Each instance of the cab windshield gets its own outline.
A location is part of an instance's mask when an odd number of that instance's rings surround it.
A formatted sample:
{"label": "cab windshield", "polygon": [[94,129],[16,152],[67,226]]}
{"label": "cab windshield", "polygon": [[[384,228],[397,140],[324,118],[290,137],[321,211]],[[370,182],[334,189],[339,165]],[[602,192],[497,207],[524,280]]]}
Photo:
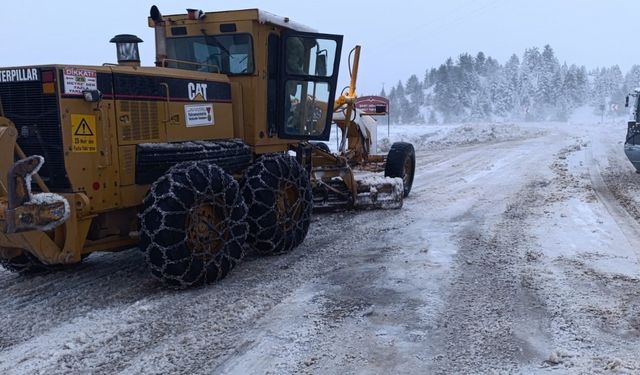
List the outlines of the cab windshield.
{"label": "cab windshield", "polygon": [[230,75],[248,75],[254,73],[254,65],[252,39],[249,34],[229,34],[223,35],[171,38],[167,39],[167,58],[165,66],[173,68],[206,72],[219,73]]}

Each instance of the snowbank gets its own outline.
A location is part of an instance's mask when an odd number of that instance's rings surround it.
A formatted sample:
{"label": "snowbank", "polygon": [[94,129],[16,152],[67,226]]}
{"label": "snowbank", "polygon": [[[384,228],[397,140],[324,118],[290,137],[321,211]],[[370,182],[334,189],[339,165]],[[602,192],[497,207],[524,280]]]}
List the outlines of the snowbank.
{"label": "snowbank", "polygon": [[[388,151],[392,143],[402,141],[412,143],[417,150],[430,150],[492,142],[497,142],[539,136],[545,134],[544,126],[531,125],[499,124],[495,123],[477,124],[430,125],[426,124],[412,125],[392,125],[388,126],[379,122],[377,128],[378,135],[377,150],[380,154]],[[329,145],[334,152],[337,148],[335,128],[333,128]]]}

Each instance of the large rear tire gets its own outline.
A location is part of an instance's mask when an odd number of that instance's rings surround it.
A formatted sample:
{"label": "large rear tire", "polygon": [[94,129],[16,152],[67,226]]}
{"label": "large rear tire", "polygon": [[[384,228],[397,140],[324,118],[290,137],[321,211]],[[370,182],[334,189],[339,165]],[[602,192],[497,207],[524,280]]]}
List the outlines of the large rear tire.
{"label": "large rear tire", "polygon": [[242,191],[244,199],[249,208],[247,218],[250,230],[247,241],[252,250],[261,255],[286,253],[303,242],[308,231],[313,204],[310,178],[308,173],[297,161],[294,157],[286,154],[265,155],[248,169],[245,175]]}
{"label": "large rear tire", "polygon": [[385,177],[397,177],[403,180],[404,189],[403,196],[407,197],[411,190],[415,173],[415,150],[412,144],[404,142],[397,142],[392,144],[388,154],[385,169]]}
{"label": "large rear tire", "polygon": [[247,225],[245,221],[247,209],[240,194],[238,183],[228,174],[218,167],[206,162],[186,162],[175,165],[152,185],[143,205],[143,210],[140,216],[140,245],[145,253],[152,275],[170,287],[183,288],[213,282],[226,276],[243,257],[243,247],[247,234]]}

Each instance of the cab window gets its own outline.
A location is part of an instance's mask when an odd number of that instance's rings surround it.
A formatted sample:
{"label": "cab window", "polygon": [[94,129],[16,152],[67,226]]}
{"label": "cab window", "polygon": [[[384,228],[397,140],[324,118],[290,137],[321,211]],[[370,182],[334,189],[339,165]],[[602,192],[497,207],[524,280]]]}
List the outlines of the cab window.
{"label": "cab window", "polygon": [[252,40],[250,34],[226,34],[219,35],[173,38],[167,39],[167,55],[166,67],[224,74],[231,75],[246,75],[254,73],[254,64]]}
{"label": "cab window", "polygon": [[333,109],[330,99],[331,89],[329,83],[308,81],[291,80],[287,80],[285,85],[287,94],[286,102],[287,106],[285,114],[285,127],[288,134],[299,136],[319,136],[323,134],[325,129],[327,116]]}
{"label": "cab window", "polygon": [[327,137],[333,110],[341,37],[333,35],[291,32],[284,35],[283,52],[282,92],[283,114],[279,131],[280,136],[284,138],[313,139],[323,139]]}
{"label": "cab window", "polygon": [[333,69],[337,46],[336,41],[324,39],[296,36],[287,38],[286,45],[287,56],[286,67],[287,74],[304,75],[310,76],[329,77],[333,75]]}

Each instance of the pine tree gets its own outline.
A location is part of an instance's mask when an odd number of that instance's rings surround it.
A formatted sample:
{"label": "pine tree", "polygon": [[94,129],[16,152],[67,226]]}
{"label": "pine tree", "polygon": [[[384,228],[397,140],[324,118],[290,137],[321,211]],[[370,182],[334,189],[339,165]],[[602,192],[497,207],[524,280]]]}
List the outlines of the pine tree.
{"label": "pine tree", "polygon": [[570,107],[576,107],[580,105],[582,99],[578,85],[578,71],[577,66],[573,65],[568,68],[563,81],[563,89],[562,96],[567,98]]}
{"label": "pine tree", "polygon": [[[607,107],[609,111],[614,112],[610,114],[617,115],[624,112],[623,108],[624,106],[622,105],[628,92],[624,86],[625,81],[621,70],[618,65],[614,65],[610,70],[611,78],[611,85],[610,87],[611,93]],[[616,104],[618,109],[617,114],[612,108],[611,104]]]}
{"label": "pine tree", "polygon": [[485,73],[484,73],[486,77],[494,77],[498,74],[500,73],[500,69],[502,68],[497,60],[493,59],[490,55],[486,60],[484,67]]}
{"label": "pine tree", "polygon": [[626,74],[624,83],[627,89],[627,91],[632,92],[636,89],[640,87],[640,65],[633,65],[627,74]]}
{"label": "pine tree", "polygon": [[406,123],[406,114],[409,109],[410,105],[409,100],[407,99],[404,87],[401,81],[398,81],[396,88],[397,105],[395,110],[397,118],[397,123]]}
{"label": "pine tree", "polygon": [[435,111],[431,110],[429,115],[428,122],[428,124],[435,125],[433,124],[438,124],[438,122]]}
{"label": "pine tree", "polygon": [[437,79],[438,73],[437,69],[435,68],[431,68],[428,74],[429,80],[429,86],[425,85],[425,88],[428,88],[434,85],[435,85]]}
{"label": "pine tree", "polygon": [[458,64],[459,66],[459,72],[460,98],[462,106],[467,109],[469,109],[473,106],[474,99],[478,94],[480,90],[480,84],[478,76],[475,70],[475,62],[473,57],[468,54],[463,54],[459,56]]}
{"label": "pine tree", "polygon": [[522,61],[520,73],[519,85],[520,89],[518,105],[523,108],[525,120],[529,121],[538,120],[541,116],[541,109],[539,103],[535,100],[539,97],[538,90],[542,67],[542,57],[536,46],[525,50]]}
{"label": "pine tree", "polygon": [[396,87],[392,87],[389,94],[389,121],[395,124],[399,123],[400,117],[399,104],[398,95],[396,91]]}
{"label": "pine tree", "polygon": [[422,89],[422,86],[416,75],[414,73],[408,80],[406,84],[405,93],[409,97],[409,101],[408,105],[404,114],[404,123],[414,123],[423,122],[424,120],[420,113],[420,108],[424,102],[424,93]]}
{"label": "pine tree", "polygon": [[559,95],[560,87],[562,80],[559,64],[550,45],[545,45],[541,57],[541,61],[542,65],[540,71],[540,80],[538,86],[538,100],[544,107],[553,106]]}
{"label": "pine tree", "polygon": [[449,58],[445,63],[440,66],[437,72],[437,76],[434,91],[434,106],[443,116],[445,122],[448,122],[454,118],[457,114],[458,102],[457,104],[458,94],[454,83],[455,67],[451,58]]}
{"label": "pine tree", "polygon": [[574,94],[574,103],[576,107],[584,105],[589,101],[590,83],[588,79],[588,74],[585,66],[580,66],[577,70],[575,74],[576,78],[576,90]]}
{"label": "pine tree", "polygon": [[[455,62],[450,58],[438,68],[425,69],[422,83],[412,76],[407,82],[402,98],[397,96],[398,106],[403,102],[410,104],[402,120],[408,122],[415,121],[416,105],[422,95],[422,105],[428,107],[429,121],[435,119],[435,111],[440,113],[444,122],[468,120],[488,120],[494,115],[504,118],[535,120],[549,119],[565,121],[575,108],[588,104],[596,106],[624,103],[624,96],[640,84],[640,65],[634,66],[626,75],[616,66],[589,71],[583,66],[560,64],[552,47],[546,44],[541,50],[536,47],[526,49],[520,60],[515,54],[502,66],[494,59],[480,51],[475,57],[465,53],[461,54]],[[422,90],[415,90],[416,82],[422,84]]]}
{"label": "pine tree", "polygon": [[509,115],[513,109],[513,99],[514,93],[510,91],[509,84],[507,79],[504,75],[497,78],[492,84],[490,88],[491,101],[493,104],[493,112],[497,115],[501,117],[505,117]]}
{"label": "pine tree", "polygon": [[517,55],[513,54],[505,65],[504,69],[505,91],[501,94],[501,98],[505,101],[504,105],[505,113],[518,114],[522,113],[521,108],[521,101],[522,89],[520,77],[520,60]]}
{"label": "pine tree", "polygon": [[484,53],[480,51],[477,55],[475,59],[475,69],[477,73],[481,76],[486,76],[487,72],[486,67],[487,69],[486,64],[487,60]]}
{"label": "pine tree", "polygon": [[482,89],[481,89],[478,94],[475,98],[471,108],[471,111],[469,119],[471,121],[490,121],[491,107],[489,93]]}
{"label": "pine tree", "polygon": [[594,82],[591,95],[592,101],[592,105],[598,107],[602,105],[608,106],[611,102],[621,102],[623,94],[621,89],[625,83],[620,68],[616,65],[609,68],[602,68],[593,72],[594,78]]}

